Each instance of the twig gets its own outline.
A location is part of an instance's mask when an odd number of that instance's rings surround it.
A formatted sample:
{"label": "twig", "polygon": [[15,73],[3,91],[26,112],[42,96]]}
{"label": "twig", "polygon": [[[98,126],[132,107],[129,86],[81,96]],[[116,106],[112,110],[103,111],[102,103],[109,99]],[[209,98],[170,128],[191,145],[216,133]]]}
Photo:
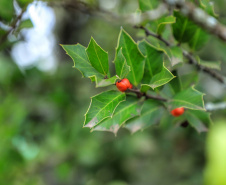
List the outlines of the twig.
{"label": "twig", "polygon": [[[192,64],[196,66],[198,70],[201,70],[206,73],[213,77],[215,79],[219,81],[219,82],[224,84],[225,83],[223,77],[214,71],[206,67],[202,66],[199,64],[198,63],[194,57],[189,53],[187,51],[183,50],[182,53],[183,51],[183,56],[187,58],[190,64]],[[170,47],[173,45],[159,35],[156,34],[151,32],[146,28],[142,26],[135,26],[135,28],[139,28],[144,30],[146,34],[146,36],[151,36],[156,38],[165,44],[166,46]]]}
{"label": "twig", "polygon": [[135,93],[138,97],[142,97],[143,96],[147,99],[153,99],[161,101],[167,101],[167,99],[162,97],[149,95],[140,91],[141,90],[133,89],[127,89],[126,93],[127,92],[130,92]]}
{"label": "twig", "polygon": [[19,21],[20,21],[25,11],[25,9],[21,11],[21,12],[14,20],[11,24],[10,27],[12,28],[10,29],[4,34],[0,40],[0,44],[3,44],[6,40],[8,36],[12,31],[13,33],[14,28],[15,30],[17,26]]}

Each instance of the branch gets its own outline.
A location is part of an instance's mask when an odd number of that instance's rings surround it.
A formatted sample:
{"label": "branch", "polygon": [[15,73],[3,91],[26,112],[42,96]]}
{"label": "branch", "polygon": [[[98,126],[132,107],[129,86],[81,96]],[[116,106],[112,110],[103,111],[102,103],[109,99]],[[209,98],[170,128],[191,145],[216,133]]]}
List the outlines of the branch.
{"label": "branch", "polygon": [[162,0],[170,7],[174,7],[178,8],[183,15],[190,18],[190,19],[198,25],[200,26],[207,31],[217,36],[222,40],[226,42],[226,28],[224,25],[217,21],[217,20],[215,17],[211,16],[205,12],[205,11],[200,8],[196,7],[193,3],[180,0]]}
{"label": "branch", "polygon": [[0,44],[3,44],[6,40],[9,34],[15,30],[18,25],[18,21],[19,23],[21,19],[25,11],[26,10],[22,10],[21,12],[14,20],[11,24],[10,27],[12,28],[10,29],[4,34],[0,40]]}
{"label": "branch", "polygon": [[[198,68],[197,69],[202,71],[208,74],[221,83],[225,84],[224,83],[224,81],[223,77],[214,71],[210,69],[199,64],[198,63],[194,57],[189,53],[185,50],[183,50],[183,56],[188,59],[189,63],[194,65]],[[156,34],[151,32],[146,28],[142,26],[135,26],[135,28],[139,28],[144,30],[146,34],[146,36],[151,36],[156,38],[165,44],[166,46],[170,47],[173,45],[159,35]]]}
{"label": "branch", "polygon": [[162,97],[149,95],[140,91],[141,90],[133,89],[127,89],[126,93],[127,92],[130,92],[135,93],[138,97],[142,97],[143,96],[147,99],[153,99],[161,101],[167,101],[167,99]]}

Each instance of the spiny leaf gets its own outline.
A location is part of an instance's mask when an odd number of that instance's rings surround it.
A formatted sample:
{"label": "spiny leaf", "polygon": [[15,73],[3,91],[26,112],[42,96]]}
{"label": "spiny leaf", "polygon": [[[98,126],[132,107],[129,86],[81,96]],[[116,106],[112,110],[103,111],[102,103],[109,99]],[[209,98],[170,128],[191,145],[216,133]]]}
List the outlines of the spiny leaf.
{"label": "spiny leaf", "polygon": [[116,109],[114,114],[113,114],[112,118],[108,118],[103,121],[94,128],[93,130],[102,131],[109,131],[114,133],[115,135],[119,129],[127,120],[139,115],[141,106],[138,99],[136,97],[128,96],[126,100],[126,101],[123,102],[119,104],[119,105]]}
{"label": "spiny leaf", "polygon": [[152,125],[157,124],[159,120],[160,120],[162,115],[164,111],[164,110],[160,103],[154,100],[148,99],[150,100],[146,100],[144,104],[142,109],[141,114],[139,117],[136,117],[130,120],[126,123],[125,127],[131,131],[131,133],[133,133],[141,129],[144,129]]}
{"label": "spiny leaf", "polygon": [[92,65],[96,70],[102,74],[106,75],[104,76],[109,76],[108,73],[109,69],[108,58],[108,53],[103,50],[96,42],[91,36],[91,38],[90,42],[86,50],[89,60]]}
{"label": "spiny leaf", "polygon": [[179,107],[182,107],[190,109],[199,110],[205,110],[204,106],[203,97],[204,94],[194,89],[194,87],[191,87],[187,89],[180,92],[173,97],[173,99],[169,100],[169,107],[171,110]]}
{"label": "spiny leaf", "polygon": [[95,81],[96,83],[96,87],[101,87],[113,84],[115,83],[116,79],[118,79],[117,75],[109,79],[105,79],[105,75],[102,74],[97,71],[91,64],[88,58],[87,54],[85,50],[85,47],[79,44],[76,45],[61,45],[68,55],[73,59],[74,63],[74,68],[76,68],[81,72],[84,77],[87,77],[91,79],[91,81]]}
{"label": "spiny leaf", "polygon": [[121,79],[125,78],[130,71],[130,67],[127,65],[126,60],[122,53],[122,47],[116,54],[116,56],[114,62],[115,63],[116,73]]}
{"label": "spiny leaf", "polygon": [[85,118],[84,127],[88,127],[91,128],[95,126],[106,118],[111,117],[113,114],[117,106],[123,101],[125,101],[125,93],[123,93],[116,91],[110,90],[112,91],[106,91],[91,98],[91,102],[88,110],[85,116]]}
{"label": "spiny leaf", "polygon": [[130,70],[131,70],[127,76],[127,77],[132,84],[136,86],[139,84],[143,76],[144,68],[144,62],[145,58],[144,57],[140,52],[137,45],[131,37],[122,29],[121,29],[118,40],[117,50],[117,54],[119,52],[122,47],[122,53],[124,56],[128,65],[130,66]]}

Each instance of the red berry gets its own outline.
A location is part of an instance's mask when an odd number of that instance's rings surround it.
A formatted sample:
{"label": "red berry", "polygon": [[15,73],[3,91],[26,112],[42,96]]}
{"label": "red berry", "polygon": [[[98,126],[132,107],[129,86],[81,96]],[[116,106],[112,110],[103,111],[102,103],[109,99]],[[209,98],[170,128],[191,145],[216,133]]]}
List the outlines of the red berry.
{"label": "red berry", "polygon": [[131,87],[131,85],[128,79],[124,78],[125,79],[120,80],[117,82],[116,83],[117,88],[122,92],[126,91],[127,89]]}
{"label": "red berry", "polygon": [[132,89],[133,87],[133,85],[131,83],[129,89]]}
{"label": "red berry", "polygon": [[175,117],[177,117],[183,114],[184,112],[184,108],[182,107],[174,109],[171,111],[171,114]]}

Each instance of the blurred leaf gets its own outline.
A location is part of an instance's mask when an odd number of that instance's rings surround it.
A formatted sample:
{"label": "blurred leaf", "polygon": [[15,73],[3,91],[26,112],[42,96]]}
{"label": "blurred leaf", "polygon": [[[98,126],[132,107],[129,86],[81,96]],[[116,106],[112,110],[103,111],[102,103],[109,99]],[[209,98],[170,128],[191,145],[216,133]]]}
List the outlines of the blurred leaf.
{"label": "blurred leaf", "polygon": [[193,37],[196,31],[197,27],[197,26],[186,17],[181,14],[180,12],[176,11],[174,11],[174,15],[176,18],[176,23],[175,23],[172,25],[174,38],[180,43],[182,43],[189,42]]}
{"label": "blurred leaf", "polygon": [[206,0],[199,0],[201,6],[205,11],[206,12],[211,15],[215,17],[219,17],[218,16],[215,12],[214,7],[214,1]]}
{"label": "blurred leaf", "polygon": [[125,93],[117,92],[119,91],[115,91],[111,90],[113,91],[107,91],[92,97],[90,105],[85,117],[84,127],[88,127],[91,128],[93,127],[105,119],[105,118],[112,117],[113,114],[117,106],[123,101],[125,101]]}
{"label": "blurred leaf", "polygon": [[182,88],[182,89],[186,89],[195,84],[196,84],[199,78],[198,77],[198,72],[196,71],[194,71],[188,74],[180,75],[181,82]]}
{"label": "blurred leaf", "polygon": [[200,49],[205,45],[209,38],[209,36],[205,31],[200,28],[196,28],[198,29],[195,29],[195,32],[193,36],[189,41],[188,43],[191,49],[195,51],[199,50]]}
{"label": "blurred leaf", "polygon": [[79,44],[75,45],[62,45],[63,48],[72,59],[73,59],[74,63],[74,67],[78,69],[82,74],[85,77],[87,77],[91,79],[91,81],[95,81],[97,87],[107,86],[115,83],[117,77],[115,76],[109,79],[105,79],[105,75],[102,74],[97,71],[91,64],[88,58],[87,54],[85,50],[85,47]]}
{"label": "blurred leaf", "polygon": [[142,81],[142,91],[145,92],[145,89],[149,89],[146,87],[143,86],[149,86],[154,89],[155,88],[165,84],[172,80],[174,76],[173,76],[169,70],[164,67],[163,62],[163,52],[155,48],[145,41],[141,41],[143,42],[139,42],[138,46],[143,55],[146,56],[145,70],[144,77]]}
{"label": "blurred leaf", "polygon": [[122,47],[122,52],[126,60],[127,64],[128,65],[129,65],[131,70],[128,75],[127,77],[132,84],[136,86],[139,84],[142,79],[143,75],[145,62],[145,58],[140,52],[137,45],[128,33],[127,33],[122,29],[121,29],[118,40],[117,50],[117,54],[119,52]]}
{"label": "blurred leaf", "polygon": [[140,110],[141,106],[139,103],[139,99],[136,98],[138,97],[128,96],[124,102],[120,103],[118,107],[116,109],[112,117],[110,118],[108,118],[98,124],[93,130],[104,131],[110,131],[116,134],[120,127],[128,120],[140,114]]}
{"label": "blurred leaf", "polygon": [[199,110],[205,110],[204,106],[203,97],[204,94],[194,89],[194,87],[191,87],[187,89],[180,92],[173,97],[174,98],[168,101],[171,110],[180,107],[182,107],[190,109]]}
{"label": "blurred leaf", "polygon": [[208,68],[215,69],[220,71],[221,69],[221,62],[219,61],[207,61],[203,60],[198,57],[197,56],[197,60],[200,65]]}
{"label": "blurred leaf", "polygon": [[14,15],[14,11],[13,0],[0,0],[0,20],[4,20],[5,21],[10,22]]}
{"label": "blurred leaf", "polygon": [[207,163],[205,171],[205,175],[204,184],[207,185],[225,185],[226,183],[225,169],[226,165],[226,144],[225,139],[226,141],[226,129],[225,120],[221,121],[223,122],[220,122],[213,127],[208,134],[206,151],[207,153]]}
{"label": "blurred leaf", "polygon": [[165,16],[161,18],[156,20],[157,24],[157,29],[156,31],[158,35],[161,35],[164,30],[166,25],[168,24],[172,24],[176,22],[176,18],[173,16],[169,16],[165,17]]}
{"label": "blurred leaf", "polygon": [[182,89],[181,81],[179,76],[177,72],[178,71],[173,71],[172,74],[175,75],[175,78],[173,79],[169,82],[170,86],[173,90],[175,94],[180,92]]}
{"label": "blurred leaf", "polygon": [[163,46],[163,47],[160,48],[163,49],[163,50],[168,58],[169,58],[171,65],[171,66],[175,66],[176,64],[184,62],[183,61],[183,53],[181,48],[176,46],[168,47]]}
{"label": "blurred leaf", "polygon": [[122,47],[118,52],[117,54],[116,52],[116,57],[114,61],[116,70],[116,74],[122,79],[125,78],[130,71],[130,67],[127,65],[126,60],[122,53]]}
{"label": "blurred leaf", "polygon": [[23,20],[21,21],[19,26],[18,29],[19,30],[26,28],[32,28],[33,26],[33,24],[31,20],[29,19],[25,19],[27,20]]}
{"label": "blurred leaf", "polygon": [[159,1],[157,0],[139,0],[139,7],[142,12],[143,12],[147,11],[152,10],[158,7]]}
{"label": "blurred leaf", "polygon": [[158,123],[158,122],[161,118],[164,111],[164,109],[160,103],[158,101],[149,99],[145,101],[141,111],[141,115],[138,117],[136,117],[128,121],[125,126],[131,133],[133,133],[141,129],[144,129],[150,126]]}
{"label": "blurred leaf", "polygon": [[18,3],[21,8],[26,8],[29,4],[33,2],[33,0],[17,0]]}
{"label": "blurred leaf", "polygon": [[103,50],[96,42],[93,38],[92,36],[89,44],[86,50],[89,60],[91,64],[97,71],[106,76],[110,76],[108,74],[109,70],[108,57],[108,53]]}

